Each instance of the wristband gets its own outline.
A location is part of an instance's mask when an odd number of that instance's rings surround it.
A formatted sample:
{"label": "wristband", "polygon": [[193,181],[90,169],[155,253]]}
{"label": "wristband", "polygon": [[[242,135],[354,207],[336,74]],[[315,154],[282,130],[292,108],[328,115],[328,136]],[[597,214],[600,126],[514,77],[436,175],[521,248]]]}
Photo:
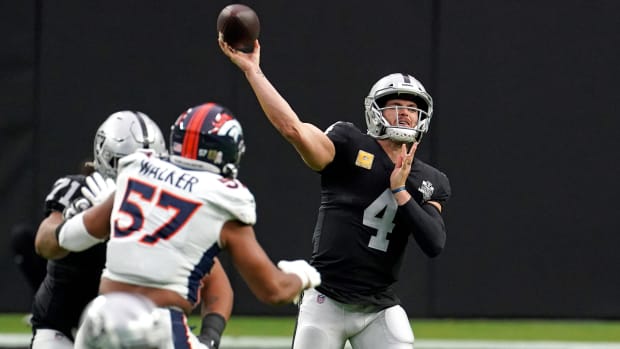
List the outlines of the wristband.
{"label": "wristband", "polygon": [[198,337],[199,341],[205,344],[210,348],[219,348],[221,336],[224,330],[226,325],[226,321],[224,317],[217,313],[209,313],[203,317],[201,327],[200,333]]}
{"label": "wristband", "polygon": [[76,252],[83,251],[99,243],[104,241],[104,239],[99,239],[91,235],[87,230],[84,224],[83,219],[84,211],[67,220],[57,227],[56,235],[59,246],[69,251]]}
{"label": "wristband", "polygon": [[391,192],[394,194],[398,193],[398,192],[406,190],[406,187],[405,186],[401,186],[394,189],[391,189]]}

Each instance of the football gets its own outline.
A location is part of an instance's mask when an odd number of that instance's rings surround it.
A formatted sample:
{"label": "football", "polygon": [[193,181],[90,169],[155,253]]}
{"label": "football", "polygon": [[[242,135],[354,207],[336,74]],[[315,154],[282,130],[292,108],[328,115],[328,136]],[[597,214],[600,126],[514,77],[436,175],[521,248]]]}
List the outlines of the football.
{"label": "football", "polygon": [[253,9],[243,4],[231,4],[222,9],[217,18],[217,27],[218,33],[222,33],[224,41],[233,48],[247,53],[252,52],[254,48],[254,41],[259,37],[260,25],[259,18]]}

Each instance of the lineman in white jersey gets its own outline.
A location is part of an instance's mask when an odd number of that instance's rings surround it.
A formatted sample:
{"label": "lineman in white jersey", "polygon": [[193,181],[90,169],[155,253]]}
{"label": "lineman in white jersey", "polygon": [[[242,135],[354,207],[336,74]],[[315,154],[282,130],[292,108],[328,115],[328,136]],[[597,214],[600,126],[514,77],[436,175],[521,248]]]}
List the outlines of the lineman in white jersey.
{"label": "lineman in white jersey", "polygon": [[[270,305],[297,301],[302,290],[320,285],[320,274],[304,260],[280,261],[276,267],[256,240],[252,225],[256,222],[255,202],[252,194],[236,177],[241,156],[245,150],[241,125],[226,108],[214,103],[207,103],[187,110],[177,120],[171,130],[170,153],[169,161],[147,152],[137,152],[120,160],[116,193],[104,199],[102,203],[66,221],[57,230],[58,241],[62,247],[72,251],[79,251],[102,241],[109,236],[106,265],[100,287],[100,293],[126,292],[143,294],[158,306],[169,323],[166,327],[170,332],[170,339],[164,348],[213,348],[211,342],[200,343],[187,326],[186,315],[190,313],[199,300],[200,281],[213,265],[213,258],[223,249],[228,250],[237,269],[258,299]],[[76,339],[76,348],[83,348],[88,339],[88,333],[80,330]]]}
{"label": "lineman in white jersey", "polygon": [[[102,275],[105,285],[108,280],[172,290],[192,303],[196,303],[201,275],[210,270],[213,258],[219,251],[220,232],[225,222],[235,220],[247,225],[253,225],[256,221],[255,205],[253,195],[236,179],[224,179],[218,174],[212,172],[181,169],[174,164],[142,152],[137,152],[122,159],[119,164],[119,175],[116,189],[125,193],[115,197],[112,219],[112,235],[108,244],[107,263]],[[136,261],[148,261],[148,263],[136,263]]]}

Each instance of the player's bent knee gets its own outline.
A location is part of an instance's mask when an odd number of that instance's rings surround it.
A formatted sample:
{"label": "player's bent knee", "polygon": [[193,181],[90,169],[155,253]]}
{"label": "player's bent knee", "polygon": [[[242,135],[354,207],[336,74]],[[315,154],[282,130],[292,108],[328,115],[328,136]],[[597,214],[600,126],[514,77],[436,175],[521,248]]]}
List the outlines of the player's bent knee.
{"label": "player's bent knee", "polygon": [[37,329],[32,342],[31,347],[33,349],[74,349],[74,343],[62,333],[55,330],[47,329]]}
{"label": "player's bent knee", "polygon": [[293,343],[293,349],[325,348],[329,348],[329,339],[327,334],[319,328],[312,326],[303,326],[296,331]]}
{"label": "player's bent knee", "polygon": [[390,335],[394,337],[397,342],[408,343],[414,343],[414,335],[410,325],[409,320],[406,313],[402,307],[398,306],[394,306],[385,310],[385,320],[387,329]]}

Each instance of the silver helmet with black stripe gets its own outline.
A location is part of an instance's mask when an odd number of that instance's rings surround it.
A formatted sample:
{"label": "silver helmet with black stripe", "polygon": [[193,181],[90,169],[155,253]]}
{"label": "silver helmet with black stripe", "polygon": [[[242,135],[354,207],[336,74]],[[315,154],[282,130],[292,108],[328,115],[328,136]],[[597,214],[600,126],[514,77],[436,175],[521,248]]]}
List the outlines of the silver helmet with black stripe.
{"label": "silver helmet with black stripe", "polygon": [[96,133],[94,140],[94,166],[96,171],[100,173],[105,177],[116,178],[118,161],[122,157],[132,153],[139,149],[152,149],[159,154],[167,153],[165,139],[159,127],[152,119],[142,112],[134,111],[120,111],[112,114],[101,124]]}
{"label": "silver helmet with black stripe", "polygon": [[92,349],[160,349],[169,347],[173,341],[169,328],[170,324],[169,315],[166,310],[158,309],[152,301],[141,294],[131,293],[114,292],[98,296],[88,304],[83,313],[80,321],[81,325],[76,340],[76,347]]}
{"label": "silver helmet with black stripe", "polygon": [[[371,136],[378,139],[390,139],[397,142],[406,143],[419,142],[423,136],[428,130],[433,111],[433,102],[431,97],[426,91],[423,85],[415,78],[407,74],[395,73],[386,76],[378,80],[372,87],[364,102],[365,110],[365,118],[367,126],[367,133]],[[387,121],[383,115],[386,102],[391,99],[401,99],[410,100],[416,103],[418,115],[418,122],[412,127],[407,127],[400,125],[392,125]]]}

